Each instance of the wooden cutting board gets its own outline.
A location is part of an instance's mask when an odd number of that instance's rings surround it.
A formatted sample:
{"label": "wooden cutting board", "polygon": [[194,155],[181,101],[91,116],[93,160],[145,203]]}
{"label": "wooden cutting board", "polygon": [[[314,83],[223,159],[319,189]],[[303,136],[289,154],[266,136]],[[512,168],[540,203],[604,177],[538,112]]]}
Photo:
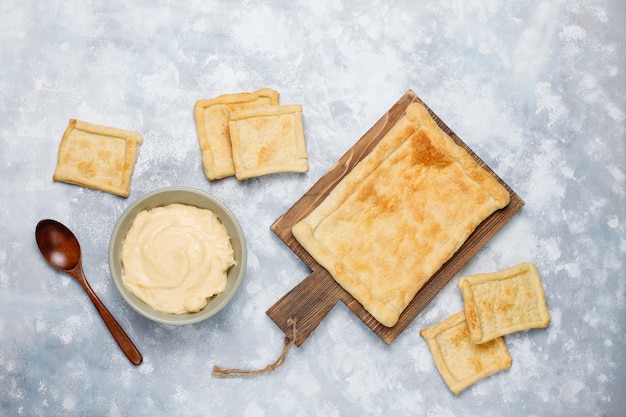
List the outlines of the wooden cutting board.
{"label": "wooden cutting board", "polygon": [[[482,161],[474,153],[471,149],[442,122],[414,92],[409,90],[400,99],[352,148],[348,150],[328,172],[282,216],[271,226],[271,230],[299,257],[310,267],[312,273],[273,305],[266,313],[289,338],[293,338],[291,319],[297,319],[297,335],[295,343],[299,347],[316,328],[337,302],[341,301],[387,344],[391,344],[396,338],[417,316],[436,295],[521,208],[524,204],[523,200]],[[390,328],[379,323],[346,291],[338,284],[326,270],[315,261],[293,236],[291,230],[293,225],[305,217],[325,199],[333,188],[350,172],[359,161],[369,154],[388,131],[404,114],[409,104],[416,101],[423,103],[428,109],[435,122],[458,144],[464,148],[509,191],[511,198],[508,206],[494,213],[481,224],[454,255],[420,290],[401,315],[396,325]]]}

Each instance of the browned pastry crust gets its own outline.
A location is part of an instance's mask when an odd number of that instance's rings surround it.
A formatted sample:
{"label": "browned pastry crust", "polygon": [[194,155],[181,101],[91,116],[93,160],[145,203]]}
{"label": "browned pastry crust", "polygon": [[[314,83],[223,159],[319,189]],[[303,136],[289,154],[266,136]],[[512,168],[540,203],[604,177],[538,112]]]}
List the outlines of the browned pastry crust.
{"label": "browned pastry crust", "polygon": [[470,332],[471,338],[474,343],[484,343],[497,337],[519,331],[535,328],[546,328],[550,321],[550,315],[546,303],[544,291],[538,272],[534,264],[526,262],[501,271],[461,277],[458,285],[463,295],[465,312]]}
{"label": "browned pastry crust", "polygon": [[59,149],[57,166],[53,176],[53,180],[75,184],[107,192],[125,197],[129,195],[131,177],[137,157],[142,138],[138,133],[111,127],[98,125],[72,119],[63,135]]}
{"label": "browned pastry crust", "polygon": [[308,160],[302,122],[302,105],[282,105],[253,108],[231,113],[229,125],[231,135],[232,151],[236,176],[240,180],[280,172],[308,172]]}
{"label": "browned pastry crust", "polygon": [[278,105],[279,93],[272,89],[264,88],[254,92],[248,93],[223,94],[215,98],[199,100],[195,103],[194,112],[199,143],[201,150],[203,168],[208,179],[212,180],[234,175],[235,171],[229,127],[230,113],[236,111],[257,107]]}
{"label": "browned pastry crust", "polygon": [[512,359],[502,337],[496,338],[483,344],[475,344],[471,341],[464,313],[462,311],[451,316],[445,320],[421,331],[420,335],[424,338],[431,352],[434,362],[442,377],[452,392],[457,395],[462,391],[474,383],[498,372],[510,368],[512,364]]}
{"label": "browned pastry crust", "polygon": [[292,228],[293,235],[318,263],[328,270],[335,280],[353,296],[380,323],[389,327],[394,325],[402,312],[420,289],[431,277],[457,250],[480,223],[495,211],[509,204],[509,193],[497,180],[478,164],[466,150],[459,146],[439,128],[421,103],[412,103],[400,121],[393,126],[372,151],[349,172],[319,206]]}

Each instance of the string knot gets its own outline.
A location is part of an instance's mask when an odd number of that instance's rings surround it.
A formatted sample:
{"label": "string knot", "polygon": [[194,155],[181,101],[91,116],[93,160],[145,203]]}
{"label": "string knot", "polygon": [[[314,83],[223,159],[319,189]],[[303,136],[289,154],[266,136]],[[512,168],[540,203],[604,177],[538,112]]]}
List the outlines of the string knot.
{"label": "string knot", "polygon": [[223,368],[216,365],[213,368],[212,377],[237,377],[261,375],[275,370],[282,366],[288,352],[295,343],[297,339],[297,318],[291,318],[286,322],[292,326],[292,337],[285,336],[284,340],[283,349],[279,357],[272,363],[261,369],[249,369],[227,368]]}

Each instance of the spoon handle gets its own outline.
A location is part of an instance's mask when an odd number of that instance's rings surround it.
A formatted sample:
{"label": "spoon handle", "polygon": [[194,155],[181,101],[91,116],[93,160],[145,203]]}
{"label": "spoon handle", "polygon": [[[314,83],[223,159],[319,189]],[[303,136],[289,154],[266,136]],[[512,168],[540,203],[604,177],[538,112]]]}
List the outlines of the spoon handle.
{"label": "spoon handle", "polygon": [[130,361],[135,365],[139,365],[143,359],[141,354],[130,338],[91,288],[86,279],[79,264],[79,266],[72,271],[72,275],[78,280],[86,292],[112,335],[119,346]]}

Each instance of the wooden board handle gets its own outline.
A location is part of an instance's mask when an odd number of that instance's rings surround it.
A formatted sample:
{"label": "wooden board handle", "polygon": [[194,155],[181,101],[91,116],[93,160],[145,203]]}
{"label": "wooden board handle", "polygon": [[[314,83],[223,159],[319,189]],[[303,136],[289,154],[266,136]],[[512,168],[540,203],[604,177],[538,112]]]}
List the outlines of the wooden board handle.
{"label": "wooden board handle", "polygon": [[347,293],[333,281],[326,271],[322,269],[314,272],[307,277],[275,303],[266,313],[280,328],[288,338],[293,338],[292,326],[288,320],[296,318],[297,337],[294,343],[299,347],[317,327],[338,301],[345,299]]}

